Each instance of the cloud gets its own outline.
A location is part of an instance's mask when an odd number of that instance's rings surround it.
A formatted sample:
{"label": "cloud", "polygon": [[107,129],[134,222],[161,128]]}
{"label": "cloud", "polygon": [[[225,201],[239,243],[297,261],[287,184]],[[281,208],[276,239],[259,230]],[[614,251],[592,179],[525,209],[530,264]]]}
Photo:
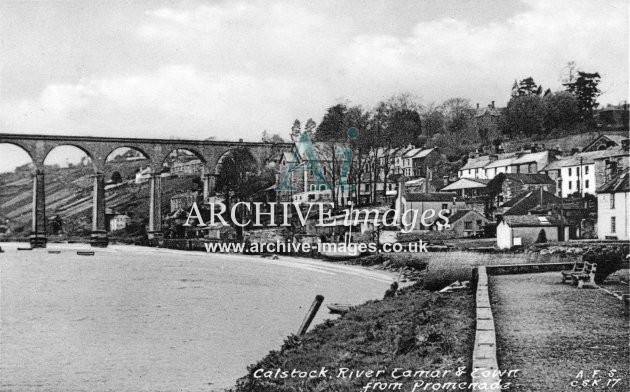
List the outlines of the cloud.
{"label": "cloud", "polygon": [[570,1],[526,1],[527,10],[504,20],[484,24],[450,18],[418,21],[411,30],[385,34],[349,14],[337,15],[334,7],[308,7],[298,2],[224,2],[185,9],[168,7],[148,11],[130,31],[126,43],[145,55],[143,66],[121,68],[75,81],[49,83],[37,97],[3,100],[0,104],[0,126],[12,132],[40,132],[66,134],[163,137],[182,137],[256,140],[264,129],[286,135],[294,119],[319,121],[326,108],[343,99],[369,106],[393,94],[408,91],[422,97],[426,103],[460,95],[483,104],[493,100],[505,105],[513,80],[531,76],[545,87],[560,88],[560,71],[567,62],[573,60],[586,71],[598,71],[602,76],[603,103],[627,99],[628,71],[627,6],[624,2]]}
{"label": "cloud", "polygon": [[[260,78],[240,73],[213,75],[201,73],[193,66],[177,65],[163,67],[150,74],[103,79],[95,79],[74,85],[49,85],[35,101],[26,100],[1,105],[3,128],[10,129],[21,127],[21,132],[73,134],[90,134],[114,136],[129,136],[205,138],[211,136],[232,140],[242,137],[259,137],[262,131],[261,124],[273,124],[278,115],[288,123],[299,112],[305,113],[305,105],[293,98],[301,96],[302,91],[310,90],[316,95],[323,96],[310,84],[278,78],[266,77]],[[321,98],[317,105],[326,105]]]}

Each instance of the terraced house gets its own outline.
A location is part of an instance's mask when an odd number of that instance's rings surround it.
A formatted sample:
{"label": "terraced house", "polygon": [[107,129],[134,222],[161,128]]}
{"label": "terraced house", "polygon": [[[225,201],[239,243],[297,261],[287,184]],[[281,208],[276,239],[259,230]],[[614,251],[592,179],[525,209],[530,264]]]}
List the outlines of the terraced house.
{"label": "terraced house", "polygon": [[597,190],[598,212],[597,228],[598,232],[598,238],[603,239],[611,239],[626,240],[630,239],[628,231],[630,222],[628,203],[630,202],[630,178],[629,169],[610,179]]}

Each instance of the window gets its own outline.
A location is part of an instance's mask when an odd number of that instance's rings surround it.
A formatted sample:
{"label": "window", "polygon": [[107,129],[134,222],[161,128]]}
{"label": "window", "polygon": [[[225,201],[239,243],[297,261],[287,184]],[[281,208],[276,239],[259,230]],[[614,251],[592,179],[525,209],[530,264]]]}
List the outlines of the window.
{"label": "window", "polygon": [[482,220],[477,220],[476,223],[478,227],[481,227],[482,225]]}
{"label": "window", "polygon": [[440,209],[444,210],[447,210],[448,208],[448,204],[442,204],[442,208]]}
{"label": "window", "polygon": [[616,217],[611,217],[611,233],[616,233]]}
{"label": "window", "polygon": [[572,174],[572,168],[569,168],[568,171],[568,175],[571,176]]}
{"label": "window", "polygon": [[584,174],[589,174],[589,166],[585,166],[584,169]]}
{"label": "window", "polygon": [[615,209],[615,194],[613,193],[611,193],[610,198],[610,209]]}
{"label": "window", "polygon": [[585,188],[589,188],[589,180],[585,180]]}
{"label": "window", "polygon": [[572,181],[568,181],[568,189],[571,190],[572,188]]}
{"label": "window", "polygon": [[464,222],[465,226],[465,230],[472,230],[472,221],[466,221],[468,222]]}

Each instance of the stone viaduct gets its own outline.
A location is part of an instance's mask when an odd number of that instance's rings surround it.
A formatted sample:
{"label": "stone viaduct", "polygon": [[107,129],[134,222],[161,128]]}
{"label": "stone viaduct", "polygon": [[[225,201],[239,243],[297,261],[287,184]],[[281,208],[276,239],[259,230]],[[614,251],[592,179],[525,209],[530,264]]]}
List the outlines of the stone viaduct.
{"label": "stone viaduct", "polygon": [[161,173],[164,161],[170,153],[176,150],[189,150],[203,162],[203,195],[205,201],[214,191],[215,178],[222,160],[233,150],[246,149],[261,169],[275,153],[291,148],[292,144],[286,143],[247,142],[235,142],[207,140],[155,139],[75,136],[12,134],[0,133],[0,142],[16,145],[26,151],[30,156],[34,166],[33,177],[32,228],[30,238],[32,247],[46,247],[45,184],[45,171],[44,160],[56,146],[73,146],[83,151],[91,160],[94,170],[94,177],[92,228],[90,243],[94,246],[106,247],[108,243],[105,213],[105,187],[104,174],[108,168],[108,156],[118,148],[130,148],[138,151],[146,157],[152,173],[150,180],[149,237],[155,237],[161,234]]}

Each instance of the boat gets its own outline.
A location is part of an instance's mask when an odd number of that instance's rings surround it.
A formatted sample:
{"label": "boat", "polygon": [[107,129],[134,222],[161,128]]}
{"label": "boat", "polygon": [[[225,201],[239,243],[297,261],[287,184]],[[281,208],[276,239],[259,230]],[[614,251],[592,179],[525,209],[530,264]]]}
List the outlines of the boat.
{"label": "boat", "polygon": [[96,253],[93,251],[77,251],[76,254],[79,255],[88,256],[92,256]]}
{"label": "boat", "polygon": [[354,306],[350,304],[333,303],[327,305],[328,308],[331,314],[344,314],[351,310]]}

